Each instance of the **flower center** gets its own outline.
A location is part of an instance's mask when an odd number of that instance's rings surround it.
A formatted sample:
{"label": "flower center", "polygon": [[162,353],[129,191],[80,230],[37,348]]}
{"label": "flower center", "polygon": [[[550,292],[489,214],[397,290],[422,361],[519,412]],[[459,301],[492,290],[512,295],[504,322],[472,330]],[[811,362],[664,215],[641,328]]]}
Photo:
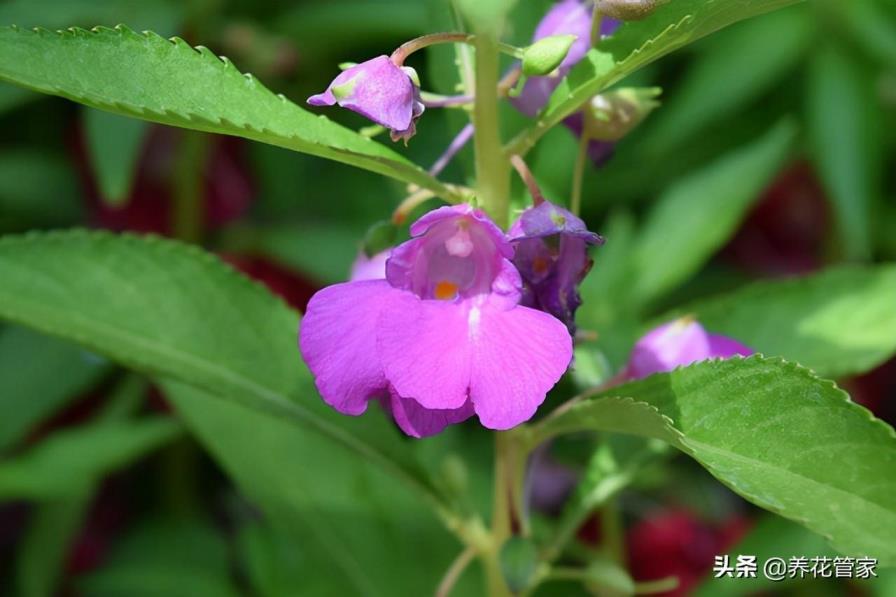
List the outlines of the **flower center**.
{"label": "flower center", "polygon": [[415,267],[414,291],[422,298],[441,300],[451,300],[489,293],[498,268],[498,255],[494,242],[476,221],[464,216],[443,221],[432,227],[420,241],[423,250]]}
{"label": "flower center", "polygon": [[433,293],[435,298],[439,300],[450,300],[456,297],[458,290],[458,285],[446,280],[441,280],[435,285]]}

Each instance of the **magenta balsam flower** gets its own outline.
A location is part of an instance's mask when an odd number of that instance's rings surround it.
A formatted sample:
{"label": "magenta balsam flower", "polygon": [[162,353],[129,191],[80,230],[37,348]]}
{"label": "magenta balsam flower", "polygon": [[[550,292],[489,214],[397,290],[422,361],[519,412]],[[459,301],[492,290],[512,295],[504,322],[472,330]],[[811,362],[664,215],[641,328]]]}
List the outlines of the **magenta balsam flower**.
{"label": "magenta balsam flower", "polygon": [[565,323],[571,334],[575,331],[575,311],[581,304],[578,287],[591,267],[592,261],[588,255],[588,246],[604,243],[603,239],[596,233],[589,231],[582,220],[567,210],[547,201],[543,202],[524,211],[509,231],[509,237],[515,248],[514,263],[522,276],[524,287],[523,304],[549,313]]}
{"label": "magenta balsam flower", "polygon": [[358,113],[390,130],[393,140],[403,139],[407,140],[415,134],[415,122],[424,111],[414,70],[407,67],[401,67],[394,64],[388,56],[383,55],[348,68],[336,77],[324,92],[308,98],[307,103],[317,106],[331,106],[335,104]]}
{"label": "magenta balsam flower", "polygon": [[728,358],[736,355],[747,356],[754,354],[752,350],[735,340],[722,335],[710,334],[696,321],[690,318],[681,318],[653,329],[637,341],[630,356],[626,371],[627,377],[634,379],[642,378],[654,373],[671,371],[677,367],[712,358]]}
{"label": "magenta balsam flower", "polygon": [[423,216],[409,228],[413,238],[394,249],[386,265],[386,279],[350,282],[327,287],[312,297],[302,323],[299,340],[301,352],[325,401],[339,412],[352,415],[364,413],[371,398],[380,400],[407,434],[419,437],[430,435],[475,413],[486,428],[509,429],[529,419],[567,368],[572,356],[572,340],[564,324],[549,314],[520,305],[522,285],[519,273],[510,261],[514,250],[503,233],[482,211],[463,205],[437,209]]}

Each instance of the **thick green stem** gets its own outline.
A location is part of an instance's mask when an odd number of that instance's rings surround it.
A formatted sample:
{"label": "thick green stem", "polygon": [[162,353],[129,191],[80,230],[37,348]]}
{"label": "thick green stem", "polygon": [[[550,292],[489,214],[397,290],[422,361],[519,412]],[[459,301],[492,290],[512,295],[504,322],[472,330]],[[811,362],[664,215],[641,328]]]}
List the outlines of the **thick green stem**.
{"label": "thick green stem", "polygon": [[494,31],[482,31],[475,35],[475,100],[473,119],[475,130],[474,143],[478,198],[482,207],[500,227],[506,228],[509,217],[509,200],[510,172],[509,163],[503,152],[499,130],[497,89],[499,68],[497,35]]}
{"label": "thick green stem", "polygon": [[512,505],[513,457],[514,443],[507,432],[495,432],[495,443],[494,488],[491,531],[488,549],[483,550],[480,554],[485,572],[489,597],[505,597],[511,595],[504,579],[499,560],[501,547],[510,536],[512,529]]}

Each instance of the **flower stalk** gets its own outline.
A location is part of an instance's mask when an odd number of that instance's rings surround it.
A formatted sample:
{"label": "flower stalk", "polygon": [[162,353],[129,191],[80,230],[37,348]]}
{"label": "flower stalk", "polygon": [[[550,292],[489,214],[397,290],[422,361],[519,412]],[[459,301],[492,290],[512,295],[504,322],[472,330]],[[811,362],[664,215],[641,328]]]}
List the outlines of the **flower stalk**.
{"label": "flower stalk", "polygon": [[498,226],[506,229],[508,224],[510,182],[509,163],[502,150],[499,128],[498,101],[498,73],[499,69],[497,36],[495,31],[485,31],[475,35],[475,102],[473,112],[475,163],[478,197],[480,204]]}

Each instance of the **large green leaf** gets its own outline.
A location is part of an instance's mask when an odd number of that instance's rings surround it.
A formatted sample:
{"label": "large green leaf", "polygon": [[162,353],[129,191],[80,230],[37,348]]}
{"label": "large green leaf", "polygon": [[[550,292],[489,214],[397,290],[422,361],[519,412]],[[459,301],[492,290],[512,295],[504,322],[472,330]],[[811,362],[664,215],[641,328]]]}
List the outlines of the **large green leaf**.
{"label": "large green leaf", "polygon": [[867,259],[871,254],[872,230],[871,226],[872,210],[879,190],[879,175],[882,157],[879,128],[882,124],[875,108],[873,85],[863,74],[861,63],[852,59],[849,53],[835,45],[829,44],[816,52],[811,64],[807,97],[807,115],[810,150],[819,176],[831,202],[840,238],[839,249],[846,257],[853,259]]}
{"label": "large green leaf", "polygon": [[[293,564],[304,579],[301,585],[276,594],[314,597],[332,595],[363,595],[378,596],[430,594],[461,546],[439,523],[419,497],[352,453],[313,433],[304,433],[287,420],[249,409],[238,403],[215,401],[214,397],[179,383],[165,382],[162,387],[189,427],[243,491],[265,513],[267,524],[286,536],[283,547],[293,549]],[[368,412],[364,418],[367,425],[383,424],[386,418],[379,412]],[[408,442],[404,448],[411,450],[415,444]]]}
{"label": "large green leaf", "polygon": [[783,121],[756,141],[725,156],[681,180],[669,188],[652,209],[632,252],[632,295],[640,302],[649,301],[692,276],[731,236],[750,206],[787,158],[796,130],[791,121]]}
{"label": "large green leaf", "polygon": [[377,463],[431,497],[428,480],[394,429],[384,420],[345,417],[335,413],[314,395],[308,373],[300,359],[296,344],[299,317],[260,285],[253,283],[211,255],[193,247],[153,237],[121,236],[97,232],[76,231],[41,235],[11,236],[0,240],[0,316],[46,332],[73,340],[138,371],[186,382],[219,398],[236,400],[253,409],[275,413],[297,425],[295,433],[318,433],[346,446],[370,462]]}
{"label": "large green leaf", "polygon": [[878,557],[883,565],[896,565],[896,475],[896,431],[851,401],[845,392],[806,369],[786,361],[756,356],[745,359],[708,361],[620,386],[586,399],[545,420],[537,427],[539,439],[560,433],[592,429],[636,434],[665,440],[693,457],[728,487],[759,506],[796,521],[829,538],[835,548],[847,554]]}
{"label": "large green leaf", "polygon": [[27,31],[12,27],[0,28],[0,78],[34,90],[64,97],[94,107],[120,114],[184,128],[243,137],[347,163],[427,188],[446,198],[456,198],[454,192],[394,151],[322,117],[316,117],[280,95],[275,95],[249,74],[243,75],[226,58],[220,58],[204,47],[194,48],[179,38],[167,40],[151,32],[139,34],[119,25],[116,29],[98,28],[89,31],[78,29],[54,32],[39,29]]}
{"label": "large green leaf", "polygon": [[109,368],[106,361],[69,343],[16,326],[11,326],[0,331],[0,399],[0,450],[8,448],[26,436],[36,424],[52,414],[69,400],[90,388]]}
{"label": "large green leaf", "polygon": [[824,376],[835,377],[864,372],[885,361],[896,349],[896,265],[842,267],[798,279],[771,281],[760,281],[728,294],[698,302],[682,309],[678,313],[694,314],[709,330],[736,338],[763,354],[784,357],[798,362]]}
{"label": "large green leaf", "polygon": [[625,23],[612,37],[602,42],[597,49],[592,49],[555,90],[549,102],[531,127],[519,134],[507,147],[507,153],[524,153],[549,129],[577,110],[580,106],[602,90],[640,68],[677,49],[736,22],[796,3],[801,0],[676,0],[659,5],[653,14],[642,20]]}

